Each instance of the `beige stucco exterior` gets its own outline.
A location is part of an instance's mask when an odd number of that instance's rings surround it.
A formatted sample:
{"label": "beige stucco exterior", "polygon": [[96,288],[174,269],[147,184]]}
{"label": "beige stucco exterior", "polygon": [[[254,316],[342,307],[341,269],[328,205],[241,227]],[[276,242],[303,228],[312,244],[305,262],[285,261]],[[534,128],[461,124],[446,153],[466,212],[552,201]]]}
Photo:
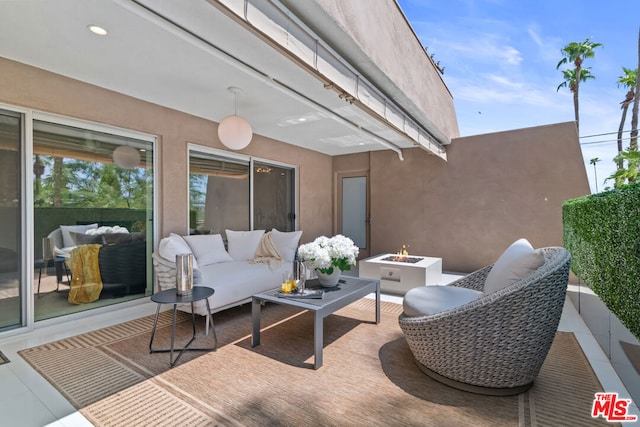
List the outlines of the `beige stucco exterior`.
{"label": "beige stucco exterior", "polygon": [[401,161],[389,152],[377,152],[334,159],[335,174],[351,169],[350,164],[362,169],[369,162],[371,197],[371,254],[397,251],[404,244],[409,244],[411,254],[443,257],[443,268],[450,271],[469,272],[493,262],[508,245],[518,238],[525,237],[536,247],[562,245],[562,203],[569,199],[590,193],[575,126],[573,122],[456,139],[448,149],[449,161],[445,163],[418,149],[405,150],[405,160]]}

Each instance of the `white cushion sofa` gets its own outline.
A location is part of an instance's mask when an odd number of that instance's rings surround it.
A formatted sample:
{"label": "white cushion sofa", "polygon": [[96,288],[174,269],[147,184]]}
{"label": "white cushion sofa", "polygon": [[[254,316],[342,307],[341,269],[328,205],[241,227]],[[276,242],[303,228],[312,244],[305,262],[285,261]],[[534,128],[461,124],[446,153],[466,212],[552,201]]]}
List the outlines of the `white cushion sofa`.
{"label": "white cushion sofa", "polygon": [[[194,254],[194,285],[212,287],[216,292],[208,299],[212,313],[250,302],[252,295],[281,286],[284,274],[293,272],[293,263],[302,231],[284,232],[273,229],[267,234],[264,230],[244,231],[226,230],[228,251],[220,234],[183,236],[173,234],[161,240],[157,251],[153,255],[154,268],[159,291],[176,287],[176,273],[175,258],[177,254],[190,253]],[[194,313],[207,316],[206,304],[204,300],[194,303]],[[268,237],[278,253],[264,253],[264,240]],[[178,307],[181,311],[191,312],[190,304],[184,304]]]}

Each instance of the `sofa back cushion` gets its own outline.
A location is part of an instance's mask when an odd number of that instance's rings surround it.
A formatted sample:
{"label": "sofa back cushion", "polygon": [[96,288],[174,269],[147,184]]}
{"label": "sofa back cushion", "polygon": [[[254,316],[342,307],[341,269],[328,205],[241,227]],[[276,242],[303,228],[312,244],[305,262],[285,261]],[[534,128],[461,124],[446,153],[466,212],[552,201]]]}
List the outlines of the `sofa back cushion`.
{"label": "sofa back cushion", "polygon": [[245,261],[254,259],[259,245],[265,230],[243,231],[226,230],[226,234],[228,243],[228,254],[236,261]]}
{"label": "sofa back cushion", "polygon": [[107,245],[126,243],[140,242],[144,242],[146,240],[144,232],[134,232],[132,233],[107,233],[99,235],[102,244]]}
{"label": "sofa back cushion", "polygon": [[92,224],[82,225],[61,225],[60,227],[62,234],[63,243],[64,247],[72,247],[76,245],[75,241],[70,233],[86,233],[87,230],[96,229],[98,226],[97,222]]}
{"label": "sofa back cushion", "polygon": [[487,294],[500,290],[523,278],[536,270],[544,264],[544,254],[540,249],[536,250],[531,245],[526,239],[519,239],[510,245],[502,254],[498,259],[487,276],[484,287],[484,293]]}
{"label": "sofa back cushion", "polygon": [[233,259],[225,249],[223,240],[221,234],[215,234],[211,235],[198,235],[182,236],[191,249],[196,259],[199,266],[203,266],[216,263],[233,261]]}
{"label": "sofa back cushion", "polygon": [[[193,252],[186,242],[181,236],[174,233],[171,233],[169,237],[164,238],[159,242],[158,253],[165,259],[172,262],[176,262],[176,255],[188,253],[193,254]],[[193,264],[193,268],[197,270],[197,260],[194,255]]]}
{"label": "sofa back cushion", "polygon": [[303,231],[282,232],[274,228],[271,231],[272,240],[283,259],[284,260],[289,262],[294,260],[298,246],[299,241]]}
{"label": "sofa back cushion", "polygon": [[94,235],[76,232],[71,232],[70,234],[74,242],[73,246],[91,244],[102,244],[102,237],[99,235]]}

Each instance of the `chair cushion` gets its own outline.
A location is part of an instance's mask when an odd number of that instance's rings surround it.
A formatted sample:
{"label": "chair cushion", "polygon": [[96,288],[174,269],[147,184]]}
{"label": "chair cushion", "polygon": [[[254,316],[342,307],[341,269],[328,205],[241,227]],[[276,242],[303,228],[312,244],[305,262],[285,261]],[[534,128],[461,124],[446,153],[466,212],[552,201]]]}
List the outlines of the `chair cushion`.
{"label": "chair cushion", "polygon": [[243,231],[226,230],[226,234],[228,242],[228,254],[236,261],[247,261],[255,258],[257,250],[265,230]]}
{"label": "chair cushion", "polygon": [[488,294],[504,288],[517,281],[536,270],[544,264],[544,255],[541,249],[535,250],[526,239],[522,238],[511,244],[502,254],[498,259],[487,276],[484,287],[484,293]]}
{"label": "chair cushion", "polygon": [[199,266],[203,266],[221,262],[226,262],[233,261],[232,257],[226,251],[222,237],[220,234],[215,234],[211,235],[198,235],[182,236],[192,250],[197,260]]}
{"label": "chair cushion", "polygon": [[274,228],[271,231],[271,236],[274,243],[280,254],[285,261],[293,261],[297,250],[299,241],[303,231],[282,232]]}
{"label": "chair cushion", "polygon": [[[172,262],[176,262],[176,255],[188,253],[193,254],[193,252],[186,242],[181,236],[174,233],[171,233],[169,237],[164,238],[159,242],[158,253],[165,259]],[[193,264],[193,268],[198,269],[196,257],[194,255]]]}
{"label": "chair cushion", "polygon": [[405,315],[410,316],[419,316],[430,315],[454,308],[475,300],[483,296],[483,292],[478,291],[471,289],[453,286],[444,286],[434,285],[432,286],[421,286],[408,290],[403,300],[403,306]]}

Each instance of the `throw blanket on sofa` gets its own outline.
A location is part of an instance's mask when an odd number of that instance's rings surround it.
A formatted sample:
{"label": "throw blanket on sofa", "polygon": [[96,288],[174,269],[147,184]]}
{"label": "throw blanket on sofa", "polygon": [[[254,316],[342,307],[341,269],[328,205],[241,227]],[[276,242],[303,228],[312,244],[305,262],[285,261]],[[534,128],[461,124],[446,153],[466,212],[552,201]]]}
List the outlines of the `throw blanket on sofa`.
{"label": "throw blanket on sofa", "polygon": [[76,304],[88,303],[98,300],[103,287],[100,274],[98,258],[98,254],[101,246],[100,244],[89,244],[87,245],[81,245],[72,250],[70,258],[68,262],[72,273],[72,278],[68,298],[69,303]]}
{"label": "throw blanket on sofa", "polygon": [[272,239],[271,232],[264,233],[256,252],[256,258],[250,261],[253,263],[261,263],[268,264],[272,271],[280,268],[282,264],[283,259]]}

